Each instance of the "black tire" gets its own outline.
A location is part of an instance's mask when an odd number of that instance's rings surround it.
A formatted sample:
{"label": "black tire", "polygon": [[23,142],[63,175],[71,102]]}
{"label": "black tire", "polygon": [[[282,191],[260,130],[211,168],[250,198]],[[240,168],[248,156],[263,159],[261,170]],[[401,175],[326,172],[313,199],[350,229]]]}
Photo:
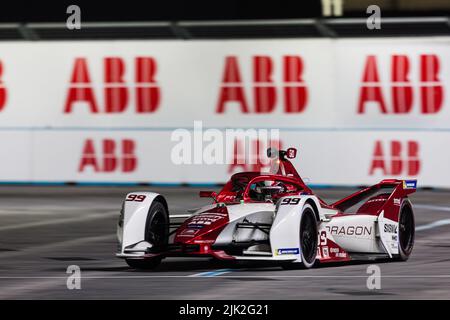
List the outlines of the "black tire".
{"label": "black tire", "polygon": [[412,251],[414,246],[415,232],[415,224],[413,212],[411,207],[406,200],[400,212],[399,221],[398,240],[399,254],[396,260],[403,261],[407,261]]}
{"label": "black tire", "polygon": [[169,233],[169,216],[166,208],[164,204],[158,201],[154,201],[150,207],[147,217],[145,231],[145,241],[149,242],[155,247],[162,250],[166,247],[168,243]]}
{"label": "black tire", "polygon": [[[162,251],[164,250],[168,243],[169,235],[169,216],[166,207],[162,202],[154,201],[150,207],[147,217],[145,229],[145,241],[151,243],[155,249]],[[162,257],[158,256],[154,257],[141,259],[134,259],[132,258],[126,259],[127,264],[132,268],[141,269],[152,269],[158,266],[162,262]]]}
{"label": "black tire", "polygon": [[317,222],[314,210],[310,204],[306,204],[303,208],[303,211],[300,223],[300,253],[302,262],[298,263],[291,262],[283,264],[282,267],[287,270],[300,269],[308,269],[314,266],[316,262],[317,251],[318,243],[318,229]]}

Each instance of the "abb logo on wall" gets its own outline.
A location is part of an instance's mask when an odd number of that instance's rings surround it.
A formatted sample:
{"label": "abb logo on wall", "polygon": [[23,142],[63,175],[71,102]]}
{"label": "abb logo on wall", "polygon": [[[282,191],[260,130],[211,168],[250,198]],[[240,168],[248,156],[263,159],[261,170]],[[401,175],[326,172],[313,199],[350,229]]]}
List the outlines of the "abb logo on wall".
{"label": "abb logo on wall", "polygon": [[[388,91],[382,89],[382,82],[379,76],[379,66],[376,56],[370,55],[367,57],[363,73],[362,85],[360,91],[358,109],[358,113],[366,113],[368,101],[377,103],[380,113],[407,114],[411,112],[414,104],[420,107],[420,112],[424,114],[436,114],[442,109],[444,92],[443,86],[439,77],[440,67],[440,61],[437,55],[433,54],[424,54],[419,57],[418,66],[418,79],[411,79],[410,72],[412,66],[410,57],[403,55],[392,55],[390,69],[390,85],[391,89]],[[390,93],[392,104],[390,107],[386,102],[386,98]],[[419,87],[413,87],[412,82],[419,82]],[[414,101],[418,98],[417,102]]]}
{"label": "abb logo on wall", "polygon": [[81,158],[79,163],[78,172],[86,172],[88,169],[94,172],[107,173],[115,172],[130,173],[136,170],[137,164],[137,158],[135,154],[135,141],[130,139],[115,140],[113,139],[103,139],[96,142],[92,139],[87,139],[84,143]]}
{"label": "abb logo on wall", "polygon": [[[240,68],[237,56],[228,56],[225,60],[225,64],[221,86],[216,111],[218,113],[225,113],[228,102],[239,103],[241,113],[269,113],[273,112],[277,104],[282,101],[285,113],[299,113],[303,112],[307,104],[308,97],[306,84],[302,78],[303,70],[303,59],[299,56],[282,56],[282,70],[274,70],[274,62],[272,58],[268,56],[254,56],[252,60],[253,82],[252,89],[254,106],[250,106],[244,88],[243,80],[241,76]],[[273,80],[274,71],[282,72],[283,87],[278,91]]]}
{"label": "abb logo on wall", "polygon": [[6,88],[3,81],[2,82],[3,70],[3,64],[1,60],[0,61],[0,110],[1,112],[6,103]]}
{"label": "abb logo on wall", "polygon": [[[129,96],[133,89],[128,87],[124,79],[126,72],[126,65],[123,59],[118,57],[107,57],[103,59],[103,83],[104,87],[103,91],[105,106],[103,107],[104,113],[121,113],[125,111],[129,104]],[[136,104],[135,109],[136,113],[151,113],[156,111],[160,103],[160,90],[155,79],[157,63],[152,57],[136,57],[134,61],[134,90]],[[72,113],[76,102],[82,102],[86,103],[91,113],[98,113],[102,111],[98,104],[91,79],[88,63],[86,58],[76,58],[74,64],[70,84],[66,98],[64,113]]]}
{"label": "abb logo on wall", "polygon": [[373,175],[376,173],[380,173],[384,175],[399,175],[416,176],[420,171],[419,145],[417,141],[407,141],[403,142],[394,140],[389,143],[384,143],[380,140],[375,142],[375,143],[372,161],[370,166],[369,175]]}

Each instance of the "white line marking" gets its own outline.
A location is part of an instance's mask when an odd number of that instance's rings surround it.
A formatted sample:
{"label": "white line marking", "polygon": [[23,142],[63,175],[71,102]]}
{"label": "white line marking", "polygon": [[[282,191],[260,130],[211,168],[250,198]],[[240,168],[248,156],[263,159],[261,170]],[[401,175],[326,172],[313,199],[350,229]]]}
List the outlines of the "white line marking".
{"label": "white line marking", "polygon": [[[240,275],[218,275],[214,278],[367,278],[367,275],[356,276],[334,275],[256,275],[252,276]],[[81,280],[86,279],[135,279],[158,278],[179,278],[200,279],[206,277],[200,277],[192,275],[158,275],[152,276],[146,275],[148,276],[82,276]],[[383,278],[434,278],[438,279],[445,278],[443,279],[449,278],[450,280],[450,275],[384,275],[378,277]],[[19,279],[67,279],[67,276],[10,276],[12,277],[4,276],[0,276],[0,280]]]}
{"label": "white line marking", "polygon": [[[431,229],[443,226],[448,225],[450,224],[450,219],[441,219],[443,220],[438,220],[430,223],[418,226],[416,226],[415,230],[418,231],[422,231]],[[413,204],[413,207],[416,208],[425,209],[443,212],[450,212],[450,207],[424,204]]]}
{"label": "white line marking", "polygon": [[[18,204],[15,206],[9,206],[5,205],[0,208],[0,216],[30,216],[28,215],[36,216],[40,215],[47,216],[58,216],[58,217],[71,215],[70,216],[74,215],[78,216],[86,214],[86,211],[100,213],[97,211],[106,212],[115,212],[119,215],[119,210],[114,207],[107,208],[104,206],[93,205],[81,203],[77,205],[68,205],[64,206],[56,205],[38,205],[34,206],[29,204],[27,207],[21,206]],[[84,209],[88,206],[88,210]]]}
{"label": "white line marking", "polygon": [[116,237],[116,235],[112,235],[108,234],[108,235],[79,238],[71,240],[48,244],[26,248],[19,251],[8,252],[0,253],[0,259],[8,258],[25,255],[33,255],[37,253],[68,247],[93,242],[100,242],[110,240],[114,240]]}
{"label": "white line marking", "polygon": [[4,300],[5,299],[12,299],[23,298],[24,294],[28,294],[35,291],[43,291],[51,289],[51,288],[59,286],[63,288],[67,282],[60,278],[58,279],[46,279],[43,281],[39,281],[35,279],[26,283],[15,283],[9,286],[3,286],[0,295],[0,299]]}
{"label": "white line marking", "polygon": [[25,223],[13,225],[9,225],[0,227],[0,231],[8,231],[17,229],[21,229],[35,227],[52,225],[59,224],[67,223],[82,222],[110,217],[114,215],[119,215],[115,212],[113,213],[94,214],[85,216],[77,217],[66,218],[47,220],[42,221]]}
{"label": "white line marking", "polygon": [[450,207],[440,206],[433,205],[421,204],[413,204],[413,208],[429,209],[430,210],[441,211],[450,212]]}
{"label": "white line marking", "polygon": [[[11,299],[22,298],[25,292],[26,295],[38,291],[44,292],[57,287],[66,289],[67,287],[67,280],[69,275],[65,276],[51,277],[23,277],[19,279],[25,280],[29,280],[22,282],[15,282],[6,286],[2,286],[2,290],[0,292],[0,299]],[[83,289],[83,283],[86,281],[95,279],[96,278],[88,275],[93,275],[93,272],[89,272],[87,277],[86,273],[82,273],[81,278],[81,289]],[[67,289],[67,292],[68,295],[73,294],[73,290],[72,292]],[[20,278],[10,277],[13,279],[18,279]]]}
{"label": "white line marking", "polygon": [[450,219],[441,219],[443,220],[438,220],[428,224],[418,226],[414,229],[417,231],[422,231],[431,229],[446,225],[450,225]]}

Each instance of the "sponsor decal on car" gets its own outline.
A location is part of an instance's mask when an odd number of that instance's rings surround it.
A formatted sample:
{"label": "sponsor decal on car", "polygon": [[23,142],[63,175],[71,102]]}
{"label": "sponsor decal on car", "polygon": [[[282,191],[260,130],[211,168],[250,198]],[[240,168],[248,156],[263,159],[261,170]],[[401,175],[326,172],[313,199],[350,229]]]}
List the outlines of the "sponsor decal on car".
{"label": "sponsor decal on car", "polygon": [[199,229],[185,229],[177,236],[182,237],[193,237],[201,230]]}
{"label": "sponsor decal on car", "polygon": [[370,236],[372,233],[372,227],[362,226],[357,226],[359,225],[355,226],[326,226],[326,227],[328,231],[331,235],[342,236],[358,235],[359,236]]}
{"label": "sponsor decal on car", "polygon": [[205,226],[204,224],[196,223],[189,223],[187,227],[187,228],[192,229],[200,229],[204,227]]}
{"label": "sponsor decal on car", "polygon": [[299,254],[299,248],[279,248],[277,251],[277,255],[294,254]]}
{"label": "sponsor decal on car", "polygon": [[416,189],[417,187],[417,180],[404,180],[403,183],[403,189]]}
{"label": "sponsor decal on car", "polygon": [[391,224],[385,224],[384,227],[384,232],[388,233],[392,233],[397,234],[397,225]]}
{"label": "sponsor decal on car", "polygon": [[206,226],[208,226],[217,221],[224,218],[225,215],[213,213],[209,213],[211,214],[203,214],[196,216],[193,217],[189,223],[188,222],[187,228],[194,229],[200,229]]}
{"label": "sponsor decal on car", "polygon": [[330,248],[330,252],[333,253],[336,258],[345,258],[347,257],[347,253],[343,251],[342,251],[338,248]]}

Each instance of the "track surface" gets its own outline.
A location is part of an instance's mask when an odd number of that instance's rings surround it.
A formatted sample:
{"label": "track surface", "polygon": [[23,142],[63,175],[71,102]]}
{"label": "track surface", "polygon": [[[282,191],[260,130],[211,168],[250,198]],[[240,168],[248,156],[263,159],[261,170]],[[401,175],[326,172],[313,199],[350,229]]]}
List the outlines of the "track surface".
{"label": "track surface", "polygon": [[[207,259],[166,259],[156,270],[143,272],[128,268],[124,261],[114,258],[116,247],[115,230],[118,213],[124,195],[128,192],[149,188],[47,187],[0,187],[0,299],[223,299],[450,299],[450,223],[450,192],[428,191],[419,191],[411,197],[415,209],[416,225],[421,227],[417,233],[414,251],[408,262],[376,263],[381,269],[381,290],[369,290],[366,285],[368,264],[341,265],[305,270],[286,271],[276,266],[247,264],[232,266],[218,264]],[[185,209],[199,206],[209,201],[197,197],[198,189],[165,188],[151,189],[167,196],[171,214],[185,213]],[[69,265],[78,265],[82,271],[81,290],[68,290],[66,286],[67,277],[66,270]],[[349,189],[323,189],[316,192],[329,202],[342,197],[354,191]],[[434,226],[429,224],[438,221]]]}

